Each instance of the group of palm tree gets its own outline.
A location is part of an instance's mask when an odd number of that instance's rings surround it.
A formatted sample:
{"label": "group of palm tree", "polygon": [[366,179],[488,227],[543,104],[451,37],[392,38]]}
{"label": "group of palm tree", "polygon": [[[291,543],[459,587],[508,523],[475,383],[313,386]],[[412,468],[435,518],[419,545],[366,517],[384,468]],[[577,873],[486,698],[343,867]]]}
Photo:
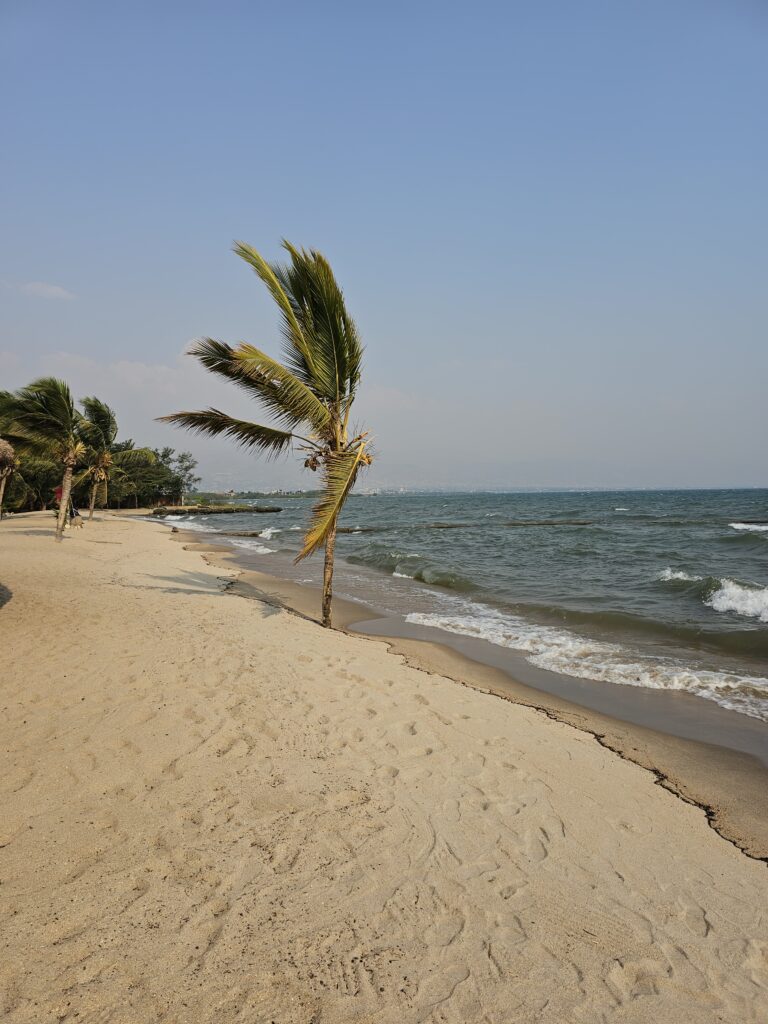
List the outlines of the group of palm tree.
{"label": "group of palm tree", "polygon": [[[259,402],[275,425],[263,425],[231,416],[215,408],[178,412],[159,418],[194,431],[229,437],[244,448],[272,458],[293,449],[301,454],[306,468],[323,473],[321,495],[314,508],[297,562],[323,547],[325,552],[322,605],[322,624],[330,627],[335,543],[339,515],[361,469],[372,462],[369,435],[351,424],[351,412],[360,381],[363,347],[329,262],[318,251],[299,248],[284,240],[288,263],[270,263],[248,244],[237,242],[234,252],[252,267],[278,307],[283,345],[282,363],[246,342],[233,346],[207,337],[199,341],[190,350],[206,369],[228,380]],[[66,383],[45,377],[16,392],[0,392],[0,432],[22,457],[54,460],[62,472],[62,491],[56,530],[59,540],[63,534],[73,482],[86,476],[90,482],[89,517],[110,479],[130,462],[149,458],[154,454],[146,449],[115,451],[116,424],[113,410],[95,398],[82,399],[83,412],[77,411]],[[0,479],[14,457],[0,447]]]}
{"label": "group of palm tree", "polygon": [[95,503],[106,504],[109,481],[133,465],[150,465],[156,460],[155,453],[148,449],[116,450],[117,422],[113,410],[104,402],[95,397],[81,399],[82,411],[77,408],[67,382],[51,377],[43,377],[14,392],[0,391],[0,432],[3,437],[0,448],[0,513],[5,482],[15,472],[23,473],[25,464],[43,465],[51,469],[59,467],[61,492],[55,534],[60,541],[67,522],[73,486],[88,483],[89,520],[93,518]]}

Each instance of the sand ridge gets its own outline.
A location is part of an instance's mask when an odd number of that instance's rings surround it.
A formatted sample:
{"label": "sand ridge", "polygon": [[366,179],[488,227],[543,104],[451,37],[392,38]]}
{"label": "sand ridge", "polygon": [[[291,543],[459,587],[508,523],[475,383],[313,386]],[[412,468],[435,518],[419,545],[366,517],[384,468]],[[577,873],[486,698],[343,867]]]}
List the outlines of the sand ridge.
{"label": "sand ridge", "polygon": [[3,647],[12,653],[2,671],[0,872],[2,900],[2,1009],[8,1022],[88,1021],[133,1022],[462,1022],[760,1022],[768,1018],[768,872],[711,831],[702,813],[654,785],[653,777],[563,723],[409,667],[381,643],[321,629],[293,614],[226,592],[226,573],[170,540],[163,526],[107,517],[55,546],[46,517],[25,515],[0,527],[0,581],[12,594],[0,611]]}

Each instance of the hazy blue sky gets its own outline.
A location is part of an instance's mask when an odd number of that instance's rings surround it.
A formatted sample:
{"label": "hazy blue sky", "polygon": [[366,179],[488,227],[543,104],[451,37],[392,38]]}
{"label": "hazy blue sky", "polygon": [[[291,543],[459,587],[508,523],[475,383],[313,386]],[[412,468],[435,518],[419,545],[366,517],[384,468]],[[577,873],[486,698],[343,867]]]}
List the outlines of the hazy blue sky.
{"label": "hazy blue sky", "polygon": [[747,485],[768,483],[768,117],[768,4],[763,0],[549,0],[501,3],[227,2],[103,3],[4,0],[0,5],[0,87],[3,99],[0,246],[0,387],[15,387],[44,372],[67,377],[77,396],[94,392],[116,406],[124,433],[139,441],[190,448],[199,456],[206,485],[287,485],[303,479],[292,462],[262,465],[224,441],[202,441],[151,420],[155,415],[211,403],[245,415],[246,400],[197,369],[182,351],[196,335],[250,340],[275,353],[279,340],[271,304],[250,270],[230,253],[232,239],[242,238],[275,257],[281,236],[319,248],[331,259],[367,345],[366,377],[359,410],[376,435],[380,458],[369,485]]}

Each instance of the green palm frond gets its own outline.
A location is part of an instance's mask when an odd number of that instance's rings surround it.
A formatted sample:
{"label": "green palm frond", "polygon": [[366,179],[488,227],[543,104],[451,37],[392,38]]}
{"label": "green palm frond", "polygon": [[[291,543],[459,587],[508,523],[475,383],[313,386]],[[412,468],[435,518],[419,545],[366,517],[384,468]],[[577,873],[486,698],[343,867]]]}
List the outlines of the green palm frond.
{"label": "green palm frond", "polygon": [[3,435],[6,441],[20,454],[30,458],[40,456],[43,450],[50,451],[50,445],[39,442],[36,444],[34,439],[10,420],[6,420],[3,426]]}
{"label": "green palm frond", "polygon": [[6,390],[0,390],[0,429],[5,433],[12,421],[12,414],[15,397],[14,393]]}
{"label": "green palm frond", "polygon": [[[7,427],[4,435],[14,447],[18,453],[26,459],[31,459],[45,461],[52,460],[58,463],[68,448],[66,440],[58,440],[26,430],[16,421],[9,430]],[[70,447],[77,443],[70,438]]]}
{"label": "green palm frond", "polygon": [[364,442],[354,448],[328,456],[324,469],[324,490],[320,500],[313,509],[309,528],[305,536],[303,549],[294,561],[298,562],[310,555],[322,545],[331,530],[346,499],[354,484],[361,466],[367,463],[366,446]]}
{"label": "green palm frond", "polygon": [[75,407],[69,387],[65,382],[52,377],[44,377],[15,392],[3,392],[0,396],[0,417],[7,428],[3,433],[16,436],[21,446],[28,452],[43,453],[48,448],[64,451],[72,447],[79,439],[83,417]]}
{"label": "green palm frond", "polygon": [[81,399],[81,404],[85,412],[85,418],[81,428],[84,439],[93,447],[99,449],[108,449],[115,442],[118,430],[116,417],[114,412],[107,404],[92,395]]}
{"label": "green palm frond", "polygon": [[[354,322],[347,311],[343,295],[328,261],[318,251],[301,249],[284,240],[282,244],[291,257],[290,265],[273,265],[275,274],[290,299],[297,322],[301,325],[302,333],[311,340],[314,362],[310,385],[318,396],[336,404],[346,404],[352,400],[358,384],[363,351]],[[286,359],[293,370],[301,371],[302,367],[293,363],[291,351],[286,351]]]}
{"label": "green palm frond", "polygon": [[211,338],[205,337],[198,340],[189,347],[188,353],[196,358],[210,371],[230,381],[258,400],[269,402],[272,398],[276,403],[277,395],[268,395],[269,387],[264,385],[262,381],[255,380],[238,365],[234,359],[235,348],[227,343]]}
{"label": "green palm frond", "polygon": [[283,335],[290,348],[300,357],[300,364],[309,373],[313,372],[314,357],[307,340],[296,317],[293,305],[275,272],[275,267],[267,262],[254,248],[243,242],[239,241],[234,244],[234,252],[250,265],[268,289],[281,311]]}
{"label": "green palm frond", "polygon": [[86,468],[74,474],[72,480],[72,484],[73,488],[76,488],[88,481],[93,481],[93,475],[90,468]]}
{"label": "green palm frond", "polygon": [[309,422],[318,433],[327,428],[330,418],[327,410],[306,385],[288,370],[254,347],[243,343],[234,348],[226,343],[209,338],[204,338],[195,343],[189,350],[207,369],[231,381],[259,400],[278,422],[291,428],[302,422]]}
{"label": "green palm frond", "polygon": [[327,408],[305,384],[279,363],[253,346],[242,343],[233,353],[234,362],[252,379],[267,381],[271,387],[276,389],[283,409],[298,423],[305,422],[311,425],[316,434],[323,436],[329,432],[332,418]]}
{"label": "green palm frond", "polygon": [[223,434],[236,440],[241,446],[248,448],[257,447],[269,457],[278,455],[290,446],[294,436],[292,433],[263,426],[235,418],[213,408],[201,411],[181,412],[157,418],[162,422],[169,422],[197,432],[215,436]]}
{"label": "green palm frond", "polygon": [[111,459],[114,466],[121,468],[150,466],[156,464],[157,460],[156,454],[150,449],[143,448],[137,449],[132,449],[134,448],[112,453]]}

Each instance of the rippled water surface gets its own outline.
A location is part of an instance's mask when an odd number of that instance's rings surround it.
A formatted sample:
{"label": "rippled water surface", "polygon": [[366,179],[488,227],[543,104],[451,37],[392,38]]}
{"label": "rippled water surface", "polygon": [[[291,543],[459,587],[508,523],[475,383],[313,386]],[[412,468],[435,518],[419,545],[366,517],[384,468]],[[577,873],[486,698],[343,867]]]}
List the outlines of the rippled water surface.
{"label": "rippled water surface", "polygon": [[[561,673],[623,685],[687,690],[732,709],[768,721],[768,490],[731,491],[353,495],[345,511],[338,546],[337,592],[363,600],[381,610],[405,615],[411,621],[478,638],[522,652],[532,663]],[[274,515],[200,516],[175,520],[180,526],[219,533],[222,539],[263,559],[263,570],[309,582],[320,581],[321,558],[291,566],[312,499],[308,497],[276,498],[284,511]],[[224,536],[233,532],[262,530],[260,537]]]}

